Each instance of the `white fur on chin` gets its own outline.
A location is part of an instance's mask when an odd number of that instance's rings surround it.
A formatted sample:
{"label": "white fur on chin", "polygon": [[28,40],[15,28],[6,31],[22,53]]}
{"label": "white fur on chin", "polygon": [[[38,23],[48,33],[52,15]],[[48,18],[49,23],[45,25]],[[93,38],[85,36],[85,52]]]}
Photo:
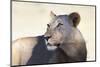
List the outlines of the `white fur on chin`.
{"label": "white fur on chin", "polygon": [[52,46],[48,45],[48,41],[45,39],[46,47],[47,45],[47,50],[51,50],[50,51],[58,49],[57,48],[57,46]]}

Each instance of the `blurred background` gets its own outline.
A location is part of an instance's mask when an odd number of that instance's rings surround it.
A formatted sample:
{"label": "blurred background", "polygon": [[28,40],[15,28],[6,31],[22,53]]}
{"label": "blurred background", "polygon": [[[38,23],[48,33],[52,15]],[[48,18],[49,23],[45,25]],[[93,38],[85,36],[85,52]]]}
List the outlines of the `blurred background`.
{"label": "blurred background", "polygon": [[88,53],[87,58],[88,61],[94,61],[95,59],[95,7],[93,6],[86,6],[72,5],[50,4],[42,3],[26,2],[19,2],[13,1],[12,4],[12,40],[15,40],[22,37],[26,37],[43,35],[45,33],[47,25],[50,21],[51,17],[50,18],[50,13],[51,11],[55,13],[56,15],[67,14],[67,15],[73,12],[78,12],[80,14],[81,18],[80,24],[79,24],[78,28],[81,32],[83,34],[84,40],[85,38]]}

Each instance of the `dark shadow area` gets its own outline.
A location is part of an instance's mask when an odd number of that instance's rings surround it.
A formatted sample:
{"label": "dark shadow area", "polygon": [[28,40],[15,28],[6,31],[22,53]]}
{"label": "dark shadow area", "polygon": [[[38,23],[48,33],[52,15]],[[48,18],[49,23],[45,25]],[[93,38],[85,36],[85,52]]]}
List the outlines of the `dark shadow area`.
{"label": "dark shadow area", "polygon": [[32,52],[32,55],[27,64],[27,65],[36,64],[44,64],[48,63],[49,59],[53,57],[52,56],[54,53],[54,51],[48,51],[45,43],[44,38],[43,36],[38,36],[38,42],[39,42],[34,48]]}

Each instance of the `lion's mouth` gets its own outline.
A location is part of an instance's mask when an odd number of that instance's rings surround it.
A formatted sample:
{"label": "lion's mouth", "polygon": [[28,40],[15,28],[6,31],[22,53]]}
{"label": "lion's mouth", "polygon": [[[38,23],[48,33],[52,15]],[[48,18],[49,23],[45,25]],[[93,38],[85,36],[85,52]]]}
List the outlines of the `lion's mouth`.
{"label": "lion's mouth", "polygon": [[47,41],[50,39],[44,39],[46,44],[50,46],[59,46],[61,44],[51,44]]}
{"label": "lion's mouth", "polygon": [[54,50],[58,48],[58,46],[50,44],[51,43],[47,43],[49,42],[45,39],[46,46],[48,50]]}

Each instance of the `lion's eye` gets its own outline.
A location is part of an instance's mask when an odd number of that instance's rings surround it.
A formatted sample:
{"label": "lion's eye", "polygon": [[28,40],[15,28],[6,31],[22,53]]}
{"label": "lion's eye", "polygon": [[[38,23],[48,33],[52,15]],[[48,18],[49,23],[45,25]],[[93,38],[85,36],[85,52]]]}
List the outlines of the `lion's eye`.
{"label": "lion's eye", "polygon": [[58,27],[64,24],[60,23],[56,26]]}
{"label": "lion's eye", "polygon": [[48,25],[47,23],[47,27],[50,27],[49,23]]}

